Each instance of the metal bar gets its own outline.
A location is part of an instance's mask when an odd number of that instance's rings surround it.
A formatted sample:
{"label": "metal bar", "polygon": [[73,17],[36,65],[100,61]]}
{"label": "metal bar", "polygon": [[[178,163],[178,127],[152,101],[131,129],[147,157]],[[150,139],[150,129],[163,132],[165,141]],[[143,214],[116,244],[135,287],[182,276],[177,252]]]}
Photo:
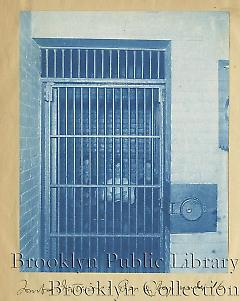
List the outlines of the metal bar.
{"label": "metal bar", "polygon": [[110,49],[109,52],[109,78],[112,78],[112,49]]}
{"label": "metal bar", "polygon": [[[94,46],[96,47],[91,46],[91,49],[102,50],[136,50],[159,51],[166,51],[166,47],[162,47],[160,46],[155,48],[151,47],[114,47],[114,45],[111,47],[102,47]],[[68,46],[64,45],[64,48],[67,49],[73,49],[88,50],[89,48],[90,47],[82,46]],[[62,49],[62,46],[43,46],[39,45],[39,48],[42,49]]]}
{"label": "metal bar", "polygon": [[70,135],[65,135],[59,134],[61,135],[51,135],[50,138],[84,138],[104,138],[130,138],[134,139],[138,138],[147,139],[151,138],[156,139],[160,139],[159,134],[158,136],[146,135],[94,135],[96,134],[89,135],[83,134],[85,135],[74,135],[76,136],[69,134]]}
{"label": "metal bar", "polygon": [[70,50],[70,78],[73,78],[73,65],[72,62],[73,64],[72,50],[71,48]]}
{"label": "metal bar", "polygon": [[[67,167],[68,161],[68,138],[66,138],[65,147],[65,182],[67,185],[68,181],[68,165]],[[67,91],[68,93],[68,88],[65,88],[65,119],[65,132],[68,133],[68,107],[67,109],[68,98]],[[66,234],[68,230],[68,192],[67,187],[65,187],[65,201],[66,205],[65,207],[65,211],[66,217],[65,215],[66,227]],[[65,257],[67,254],[68,246],[68,242],[66,238],[65,244],[66,248],[65,250],[66,252]]]}
{"label": "metal bar", "polygon": [[[112,184],[115,184],[115,140],[113,136],[112,141],[112,176]],[[115,89],[113,89],[113,100],[112,109],[113,107],[112,114],[112,127],[113,135],[114,137],[115,131],[115,96]],[[115,218],[115,189],[116,188],[112,187],[113,207],[113,232],[115,232],[115,222],[114,224]]]}
{"label": "metal bar", "polygon": [[142,49],[141,54],[141,79],[145,78],[144,77],[144,52]]}
{"label": "metal bar", "polygon": [[[121,88],[120,90],[120,133],[122,136],[123,128],[123,92]],[[124,228],[123,219],[123,202],[125,202],[124,197],[124,188],[120,188],[121,209],[121,211],[120,216],[121,220],[120,224],[121,226],[120,230],[123,235],[123,226]],[[120,139],[120,163],[121,161],[120,168],[121,166],[120,173],[120,184],[123,184],[123,141],[124,140]],[[123,254],[122,249],[123,251],[123,246],[122,239],[120,241],[120,253]],[[118,63],[119,61],[119,55],[118,56]],[[125,211],[124,214],[125,216]],[[119,54],[119,52],[117,53]]]}
{"label": "metal bar", "polygon": [[81,57],[81,53],[79,48],[78,50],[78,66],[77,70],[79,70],[77,72],[78,76],[76,77],[80,78],[80,71],[81,67],[80,69]]}
{"label": "metal bar", "polygon": [[[162,151],[162,147],[163,132],[162,125],[163,127],[162,119],[163,119],[162,117],[163,109],[161,105],[160,110],[160,119],[161,117],[160,123],[160,127],[161,127],[159,132],[159,136],[161,137],[160,141],[159,150],[160,154],[158,155],[160,155],[159,162],[159,182],[161,185],[162,181],[162,176],[163,172],[162,167],[162,155],[163,155]],[[161,99],[162,98],[162,94],[160,89],[158,89],[158,99]],[[161,198],[162,196],[162,188],[161,190]]]}
{"label": "metal bar", "polygon": [[64,62],[65,61],[64,54],[64,49],[61,49],[62,55],[62,77],[64,78],[65,77],[65,73]]}
{"label": "metal bar", "polygon": [[94,55],[93,60],[93,77],[96,78],[96,49],[94,49],[93,52],[93,57]]}
{"label": "metal bar", "polygon": [[[144,107],[143,112],[143,120],[144,134],[146,134],[146,91],[144,88],[143,93],[143,102]],[[146,230],[146,194],[145,187],[143,192],[144,204],[144,210],[143,223],[144,233]],[[147,167],[146,166],[146,146],[145,139],[143,139],[144,143],[143,148],[143,168]],[[144,171],[143,172],[144,187],[146,184],[146,177]]]}
{"label": "metal bar", "polygon": [[104,76],[104,51],[105,50],[101,49],[101,77],[103,80]]}
{"label": "metal bar", "polygon": [[[164,178],[164,172],[165,174],[164,165],[164,106],[165,104],[164,99],[161,99],[163,102],[161,106],[161,131],[160,150],[160,154],[161,156],[159,162],[159,171],[161,179],[160,177],[159,181],[161,186],[160,189],[161,195],[160,193],[161,202],[162,203],[163,194],[163,188],[164,182],[163,184]],[[163,225],[163,220],[162,215],[163,213],[161,209],[161,214],[159,222],[160,226],[159,224],[160,228],[162,223]],[[161,94],[161,98],[163,98],[162,92]],[[161,206],[163,205],[161,203]],[[160,92],[160,89],[159,90]]]}
{"label": "metal bar", "polygon": [[[83,133],[83,88],[81,88],[80,93],[81,102],[80,105],[80,131],[82,135]],[[83,138],[81,138],[80,141],[80,152],[81,156],[80,160],[81,164],[81,185],[83,185],[83,143]],[[81,222],[80,220],[81,226],[81,233],[83,236],[83,211],[84,207],[83,194],[83,186],[82,186],[80,191],[81,193]],[[82,247],[83,240],[81,235],[81,237],[81,249]]]}
{"label": "metal bar", "polygon": [[[60,98],[59,87],[57,90],[57,132],[60,133]],[[58,147],[57,154],[57,183],[60,184],[60,139],[58,139],[57,142]],[[58,235],[60,232],[60,190],[58,187],[57,192],[58,197],[57,217],[57,229]],[[60,243],[59,238],[58,236],[57,243],[57,249],[58,251],[60,247]]]}
{"label": "metal bar", "polygon": [[152,78],[152,51],[150,51],[149,54],[150,58],[149,59],[149,76],[151,80]]}
{"label": "metal bar", "polygon": [[126,55],[126,72],[125,81],[127,84],[128,76],[128,51],[127,50],[125,51]]}
{"label": "metal bar", "polygon": [[[107,91],[105,87],[104,90],[104,132],[106,136],[107,131]],[[106,162],[107,158],[107,151],[106,153],[107,144],[106,137],[104,139],[104,183],[106,186],[107,182],[107,166]],[[105,216],[104,225],[105,230],[104,231],[106,235],[107,229],[107,194],[107,190],[108,189],[104,188],[104,194],[103,192],[104,200],[104,209],[105,207],[104,216]],[[106,238],[105,240],[105,248],[106,246]]]}
{"label": "metal bar", "polygon": [[[97,143],[96,148],[96,170],[97,168],[96,174],[97,172],[96,177],[97,185],[99,184],[99,164],[98,160],[99,152],[99,147],[98,143],[99,139],[97,138],[95,139],[97,140],[96,143]],[[97,100],[96,109],[96,132],[98,136],[99,130],[98,124],[99,122],[98,114],[99,108],[99,94],[98,96],[99,91],[97,87],[96,94],[96,102]],[[97,201],[97,209],[96,207],[97,215],[97,235],[99,232],[99,189],[97,186],[96,191],[97,195],[96,197],[97,197],[96,203]],[[97,257],[99,253],[99,242],[97,237]]]}
{"label": "metal bar", "polygon": [[[153,95],[153,91],[151,88],[151,132],[152,136],[154,132],[154,108]],[[154,179],[153,166],[154,162],[153,157],[154,150],[153,139],[151,139],[151,183],[154,184]],[[153,189],[151,189],[151,198],[152,202],[151,207],[151,211],[152,229],[152,233],[154,232],[153,219],[154,221],[153,208],[154,210],[153,201]]]}
{"label": "metal bar", "polygon": [[[50,237],[74,237],[72,236],[79,237],[104,237],[102,238],[111,237],[113,238],[118,237],[127,237],[138,238],[142,238],[146,237],[146,234],[142,233],[136,234],[120,234],[116,233],[112,234],[105,234],[85,233],[81,234],[79,233],[73,234],[75,233],[71,233],[63,234],[65,233],[58,234],[54,233],[50,233]],[[148,234],[147,237],[159,238],[163,238],[161,234]]]}
{"label": "metal bar", "polygon": [[49,58],[48,49],[46,49],[46,75],[47,79],[49,75]]}
{"label": "metal bar", "polygon": [[86,57],[85,64],[86,78],[88,78],[88,50],[87,48],[85,53]]}
{"label": "metal bar", "polygon": [[[123,150],[122,146],[123,142],[121,138],[120,140],[120,160],[121,164],[120,165],[120,185],[123,185]],[[120,89],[120,133],[122,136],[123,125],[123,121],[122,106],[123,96],[122,89]],[[121,224],[120,222],[121,228],[121,234],[123,231],[123,217],[122,219],[123,211],[123,192],[123,188],[120,188],[120,193],[121,207],[120,212]]]}
{"label": "metal bar", "polygon": [[[57,165],[56,167],[57,161],[57,156],[56,158],[57,152],[57,140],[59,139],[52,139],[54,140],[50,140],[50,145],[51,153],[50,160],[51,158],[50,164],[51,168],[50,173],[50,183],[57,183],[57,175],[56,170],[57,172]],[[54,188],[51,193],[51,199],[50,197],[51,203],[51,213],[50,217],[51,223],[50,222],[51,229],[56,229],[53,231],[56,231],[57,223],[57,216],[56,218],[57,212],[57,204],[56,191]],[[57,107],[57,101],[55,101],[51,103],[50,108],[51,106],[50,119],[50,125],[49,123],[50,129],[50,133],[52,132],[56,133],[57,127],[57,110],[56,105]],[[54,91],[53,89],[54,96],[57,91],[54,89]]]}
{"label": "metal bar", "polygon": [[[91,133],[91,99],[90,87],[88,90],[88,124],[88,131],[90,135]],[[92,160],[91,155],[91,145],[92,141],[90,137],[89,139],[89,173],[89,184],[92,184],[91,164]],[[91,195],[92,191],[90,186],[89,190],[89,194],[90,198],[89,199],[90,201],[88,205],[89,205],[89,218],[88,220],[90,224],[91,218]],[[90,252],[90,238],[89,240],[89,254]],[[90,232],[91,230],[91,224],[90,226]]]}
{"label": "metal bar", "polygon": [[157,77],[159,80],[160,76],[160,53],[161,52],[157,51]]}
{"label": "metal bar", "polygon": [[[89,87],[88,92],[88,123],[88,131],[90,135],[91,133],[91,127],[92,121],[91,110],[92,106],[91,101],[91,91]],[[89,179],[89,183],[92,184],[92,173],[91,169],[92,161],[92,140],[90,137],[89,142]],[[92,210],[91,206],[92,202],[91,198],[92,194],[92,190],[90,186],[89,191],[89,210],[88,221],[90,225],[89,227],[90,231],[89,232],[91,231],[91,226]],[[90,259],[91,247],[91,241],[89,237],[88,242],[88,255]]]}
{"label": "metal bar", "polygon": [[[128,130],[129,136],[131,133],[131,102],[130,93],[130,89],[126,90],[128,91]],[[128,139],[128,173],[129,185],[131,182],[131,146],[130,139]],[[130,206],[131,194],[131,190],[128,186],[128,220],[130,231],[131,229],[131,217],[130,213],[131,213]],[[138,201],[136,200],[135,200],[136,202]],[[135,198],[137,197],[136,195]]]}
{"label": "metal bar", "polygon": [[[99,139],[97,138],[96,137],[97,142],[96,140],[96,174],[97,186],[99,183],[99,162],[98,158],[99,154],[99,142],[98,144]],[[98,117],[99,111],[99,91],[97,87],[96,94],[96,102],[97,100],[96,109],[96,132],[98,136],[99,130],[99,115]],[[97,233],[99,233],[99,196],[98,198],[99,191],[97,187],[97,209],[96,207],[97,213]],[[97,241],[97,253],[98,251],[98,239]]]}
{"label": "metal bar", "polygon": [[[76,128],[76,90],[77,89],[73,88],[73,130],[75,136]],[[74,186],[76,183],[76,138],[74,138],[74,142],[73,157],[73,180]],[[76,196],[75,198],[76,192],[74,187],[73,189],[73,224],[74,234],[76,231]],[[73,246],[74,244],[73,250],[75,251],[76,242],[74,237]]]}
{"label": "metal bar", "polygon": [[40,79],[42,83],[50,83],[57,87],[57,86],[64,87],[66,86],[71,87],[71,85],[74,85],[75,87],[80,86],[89,87],[87,86],[92,86],[92,87],[101,85],[102,86],[107,86],[111,88],[115,87],[116,85],[121,86],[122,84],[122,87],[130,86],[134,88],[147,86],[148,87],[157,87],[160,85],[164,86],[166,84],[166,80],[162,79],[137,79],[130,78],[126,79],[122,78],[109,78],[111,79],[105,78],[91,78],[91,82],[90,83],[88,78],[60,78],[49,77],[48,79],[44,78]]}
{"label": "metal bar", "polygon": [[[136,136],[138,133],[138,96],[137,92],[138,92],[136,88],[135,92],[136,98],[136,105],[135,109],[136,113]],[[136,145],[135,143],[136,153],[136,182],[138,185],[138,139],[136,139]],[[138,230],[138,202],[136,202],[136,234]],[[136,251],[137,249],[137,239],[136,241]]]}
{"label": "metal bar", "polygon": [[133,78],[136,79],[136,52],[134,49],[133,54]]}
{"label": "metal bar", "polygon": [[123,184],[124,185],[116,184],[110,184],[104,185],[98,184],[100,185],[92,184],[87,185],[85,184],[75,184],[77,185],[69,184],[51,184],[50,186],[51,188],[62,187],[92,187],[90,188],[99,187],[103,187],[101,188],[110,187],[127,187],[125,186],[132,188],[138,187],[142,187],[157,188],[161,186],[160,184],[158,185],[148,185],[130,184],[129,185]]}
{"label": "metal bar", "polygon": [[[48,158],[47,166],[48,174],[48,183],[50,183],[50,179],[51,175],[50,176],[51,164],[51,145],[49,137],[49,135],[51,131],[51,101],[49,101],[48,104],[48,128],[47,126],[48,136],[47,140]],[[49,187],[48,187],[47,191],[48,203],[48,210],[47,215],[48,213],[47,219],[46,217],[48,228],[48,233],[52,232],[51,231],[51,221],[49,220],[51,217],[51,191]],[[50,251],[51,253],[51,250]]]}
{"label": "metal bar", "polygon": [[56,79],[57,75],[57,71],[56,68],[57,70],[56,65],[56,49],[54,49],[54,76]]}
{"label": "metal bar", "polygon": [[117,66],[118,70],[117,74],[117,78],[120,78],[120,54],[118,49],[117,51]]}
{"label": "metal bar", "polygon": [[128,76],[126,75],[128,75],[127,71],[128,63],[128,54],[127,56],[128,53],[126,49],[125,52],[125,59],[126,57],[125,64],[125,81],[126,81]]}

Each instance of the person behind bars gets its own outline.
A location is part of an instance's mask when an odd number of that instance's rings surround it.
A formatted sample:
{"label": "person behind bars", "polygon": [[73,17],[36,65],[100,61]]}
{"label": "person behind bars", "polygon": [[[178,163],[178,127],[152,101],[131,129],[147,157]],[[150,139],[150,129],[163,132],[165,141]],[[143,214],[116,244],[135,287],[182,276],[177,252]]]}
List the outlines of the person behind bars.
{"label": "person behind bars", "polygon": [[[135,200],[135,194],[134,189],[132,186],[129,190],[128,185],[130,184],[130,180],[125,177],[122,177],[122,183],[121,180],[121,165],[120,161],[117,160],[115,163],[114,174],[114,181],[112,177],[111,178],[107,180],[107,185],[115,185],[117,186],[107,188],[107,200],[110,201],[116,202],[121,202],[121,200],[125,203],[130,203],[131,205],[134,204]],[[119,187],[116,185],[120,185],[120,184],[124,186],[123,187]]]}

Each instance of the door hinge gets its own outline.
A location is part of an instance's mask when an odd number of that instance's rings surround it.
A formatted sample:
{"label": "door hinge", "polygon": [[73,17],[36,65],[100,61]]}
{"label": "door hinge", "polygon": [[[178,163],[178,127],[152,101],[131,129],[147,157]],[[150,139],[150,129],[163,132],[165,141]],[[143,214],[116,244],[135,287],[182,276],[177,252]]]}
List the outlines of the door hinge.
{"label": "door hinge", "polygon": [[166,98],[166,92],[165,87],[161,87],[159,90],[159,93],[157,101],[158,103],[162,103],[165,102]]}
{"label": "door hinge", "polygon": [[53,89],[53,83],[44,83],[43,86],[43,97],[44,101],[48,102],[52,102],[53,101],[55,97],[53,96],[56,94]]}

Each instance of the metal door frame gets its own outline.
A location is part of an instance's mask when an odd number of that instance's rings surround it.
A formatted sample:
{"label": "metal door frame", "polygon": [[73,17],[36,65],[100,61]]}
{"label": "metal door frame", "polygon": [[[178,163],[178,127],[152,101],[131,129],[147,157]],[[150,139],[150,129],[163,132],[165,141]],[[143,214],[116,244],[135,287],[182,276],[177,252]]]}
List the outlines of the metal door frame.
{"label": "metal door frame", "polygon": [[[163,185],[165,200],[163,205],[163,209],[167,214],[164,215],[165,220],[164,237],[166,250],[165,251],[167,258],[169,253],[169,237],[170,233],[169,228],[169,197],[171,154],[171,119],[170,84],[171,86],[170,77],[170,42],[168,42],[165,50],[166,56],[166,79],[164,80],[144,80],[112,79],[114,80],[105,79],[101,80],[97,79],[58,79],[54,78],[42,79],[42,98],[45,98],[44,105],[42,105],[42,119],[41,117],[42,136],[41,145],[43,158],[42,159],[42,217],[41,236],[42,244],[41,242],[43,258],[49,258],[50,254],[49,245],[44,243],[50,232],[48,228],[50,224],[49,218],[50,214],[49,212],[50,208],[49,204],[50,200],[50,192],[46,188],[46,184],[50,182],[49,163],[50,165],[50,138],[49,128],[50,120],[50,114],[49,114],[51,103],[51,98],[54,97],[52,92],[54,87],[70,85],[74,87],[77,85],[91,86],[95,84],[104,87],[108,85],[111,87],[127,87],[131,87],[135,88],[143,86],[147,88],[152,86],[157,88],[159,84],[164,84],[166,93],[164,102],[163,103],[163,128],[162,126],[164,140],[163,161],[163,166],[165,177],[165,185]],[[166,271],[169,271],[168,260],[166,260]],[[148,50],[148,46],[144,49]]]}

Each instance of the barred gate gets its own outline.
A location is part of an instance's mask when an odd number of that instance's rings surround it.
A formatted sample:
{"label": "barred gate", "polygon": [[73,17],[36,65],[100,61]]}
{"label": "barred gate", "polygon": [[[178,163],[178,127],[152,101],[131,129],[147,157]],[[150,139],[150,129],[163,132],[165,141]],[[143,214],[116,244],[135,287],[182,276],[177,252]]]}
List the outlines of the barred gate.
{"label": "barred gate", "polygon": [[[44,167],[43,182],[45,187],[43,220],[45,225],[44,231],[45,247],[45,256],[55,258],[61,252],[65,258],[71,258],[74,252],[75,258],[96,259],[92,266],[69,268],[63,271],[142,272],[166,272],[168,233],[165,225],[164,196],[165,175],[164,170],[165,133],[164,129],[165,83],[159,79],[164,76],[162,65],[164,61],[163,52],[155,50],[68,49],[43,49],[42,51],[42,75],[47,96],[43,114],[44,136]],[[143,264],[134,266],[130,262],[133,257],[141,260]],[[118,258],[129,259],[128,266],[119,264]],[[150,266],[150,260],[161,259],[158,266]],[[108,265],[108,255],[114,260]],[[143,265],[144,257],[147,262]],[[74,62],[75,51],[77,56]]]}

